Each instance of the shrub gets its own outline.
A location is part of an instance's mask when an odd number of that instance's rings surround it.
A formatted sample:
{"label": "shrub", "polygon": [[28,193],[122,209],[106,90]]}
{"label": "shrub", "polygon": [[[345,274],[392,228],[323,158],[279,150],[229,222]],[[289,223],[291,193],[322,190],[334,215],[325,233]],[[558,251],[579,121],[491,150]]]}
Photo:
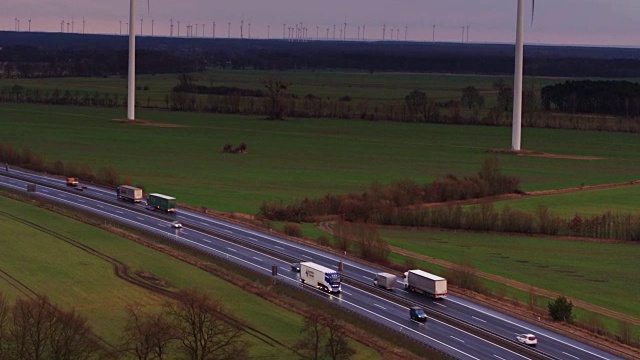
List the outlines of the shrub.
{"label": "shrub", "polygon": [[554,301],[548,303],[549,314],[554,321],[563,321],[569,323],[573,322],[573,316],[572,312],[573,306],[572,302],[565,297],[561,296]]}
{"label": "shrub", "polygon": [[290,236],[297,237],[302,237],[302,230],[300,225],[298,224],[290,223],[286,223],[284,226],[283,230],[285,234]]}

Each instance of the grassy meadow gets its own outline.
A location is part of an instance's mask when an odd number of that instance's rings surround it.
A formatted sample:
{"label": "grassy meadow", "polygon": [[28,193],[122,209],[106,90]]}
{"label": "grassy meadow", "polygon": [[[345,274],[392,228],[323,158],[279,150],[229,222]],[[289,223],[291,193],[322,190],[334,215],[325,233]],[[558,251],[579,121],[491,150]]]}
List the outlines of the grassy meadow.
{"label": "grassy meadow", "polygon": [[562,294],[640,318],[640,312],[633,299],[640,299],[640,285],[636,280],[638,275],[637,264],[640,257],[640,246],[633,244],[616,244],[596,242],[570,241],[537,237],[519,236],[507,236],[496,234],[477,234],[462,232],[417,231],[394,229],[379,229],[380,234],[390,245],[450,262],[473,265],[476,269]]}
{"label": "grassy meadow", "polygon": [[[104,166],[114,167],[124,176],[130,176],[135,184],[144,184],[148,191],[166,193],[177,197],[179,201],[223,211],[256,213],[262,201],[287,201],[333,193],[359,192],[374,181],[388,183],[401,179],[411,179],[422,184],[450,174],[466,176],[475,174],[490,148],[509,148],[510,128],[315,119],[290,119],[283,121],[266,121],[258,117],[142,110],[137,113],[139,118],[174,124],[179,127],[134,126],[110,121],[125,116],[123,109],[110,109],[14,104],[0,104],[3,117],[0,123],[0,142],[12,145],[18,149],[28,146],[51,162],[57,160],[90,164],[94,172]],[[635,180],[640,159],[640,145],[635,134],[593,132],[526,128],[523,132],[523,147],[556,154],[599,156],[601,160],[555,159],[498,155],[505,173],[520,177],[525,190],[556,189],[575,186]],[[227,142],[238,146],[242,141],[248,145],[248,155],[224,155],[219,152]]]}
{"label": "grassy meadow", "polygon": [[508,204],[510,208],[524,211],[532,213],[540,206],[546,206],[553,211],[554,214],[567,218],[578,214],[583,217],[588,216],[600,216],[606,212],[626,214],[629,213],[638,215],[640,211],[637,200],[640,195],[640,185],[631,185],[608,189],[586,190],[561,194],[534,196],[515,199],[497,202],[495,206],[498,211]]}
{"label": "grassy meadow", "polygon": [[[226,86],[247,89],[264,89],[263,80],[272,77],[278,78],[289,84],[289,93],[302,97],[308,94],[312,94],[318,97],[333,99],[348,96],[355,100],[372,100],[376,101],[401,100],[414,89],[425,91],[430,98],[438,101],[459,100],[463,87],[474,86],[485,95],[487,109],[495,104],[495,91],[493,87],[494,82],[501,80],[507,84],[513,83],[512,77],[501,76],[435,74],[389,73],[350,72],[334,71],[282,71],[233,70],[213,69],[202,73],[192,74],[195,83],[210,86]],[[117,94],[121,101],[126,99],[127,79],[118,77],[104,78],[55,78],[33,79],[0,79],[0,86],[12,86],[16,84],[26,87],[50,90],[56,89],[78,91],[81,97],[87,91],[91,94],[95,92]],[[137,75],[136,84],[141,89],[136,93],[137,101],[144,105],[166,107],[165,97],[177,82],[177,74],[160,74],[156,75]],[[534,86],[538,88],[563,81],[566,79],[537,77],[526,77],[525,86]]]}
{"label": "grassy meadow", "polygon": [[[110,343],[117,343],[120,329],[125,324],[125,306],[136,304],[148,309],[157,308],[166,300],[160,296],[137,287],[114,276],[112,265],[57,238],[0,214],[0,269],[14,277],[34,292],[48,295],[52,302],[64,308],[74,308],[87,317],[95,332]],[[223,303],[226,308],[255,328],[286,344],[291,344],[298,340],[301,321],[299,315],[289,312],[197,268],[173,258],[104,231],[39,208],[0,196],[0,209],[14,216],[34,222],[47,229],[57,232],[127,264],[133,272],[138,271],[148,272],[165,281],[173,288],[193,287],[208,293]],[[272,357],[282,359],[295,359],[294,355],[280,348],[274,348],[247,335],[253,357]],[[0,278],[0,292],[13,299],[21,295],[19,291]],[[357,359],[380,358],[377,353],[356,343],[352,343],[358,351]]]}

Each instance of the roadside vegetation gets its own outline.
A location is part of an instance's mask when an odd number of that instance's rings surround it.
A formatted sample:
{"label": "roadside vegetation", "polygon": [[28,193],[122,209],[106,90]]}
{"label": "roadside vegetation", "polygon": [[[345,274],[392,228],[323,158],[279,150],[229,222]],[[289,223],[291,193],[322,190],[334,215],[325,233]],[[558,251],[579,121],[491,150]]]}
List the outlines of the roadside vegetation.
{"label": "roadside vegetation", "polygon": [[[0,237],[3,250],[0,254],[0,292],[6,295],[3,309],[8,309],[9,319],[22,307],[39,307],[54,322],[70,318],[70,323],[83,325],[73,328],[88,336],[87,344],[98,344],[98,351],[110,353],[109,359],[121,353],[126,359],[139,357],[125,354],[133,350],[143,331],[149,331],[160,337],[159,326],[167,329],[179,323],[180,303],[199,304],[200,309],[229,329],[223,333],[241,339],[243,351],[238,353],[252,356],[273,354],[279,358],[298,359],[294,345],[301,340],[303,317],[274,304],[251,292],[249,287],[243,289],[182,260],[96,228],[48,211],[0,196]],[[379,354],[350,339],[346,346],[355,350],[352,359],[378,358]],[[188,352],[175,337],[165,343],[167,352]],[[20,322],[0,322],[0,329],[16,335]],[[42,338],[54,335],[43,329],[34,329],[42,332]],[[175,319],[178,323],[157,323],[163,319]],[[165,310],[177,316],[158,317]],[[47,343],[47,351],[53,351],[52,339]],[[0,346],[9,346],[9,351],[15,350],[13,345],[1,342]],[[77,346],[86,344],[78,340]],[[37,316],[32,310],[29,316]],[[193,292],[188,288],[201,289]],[[40,252],[33,249],[47,249]]]}

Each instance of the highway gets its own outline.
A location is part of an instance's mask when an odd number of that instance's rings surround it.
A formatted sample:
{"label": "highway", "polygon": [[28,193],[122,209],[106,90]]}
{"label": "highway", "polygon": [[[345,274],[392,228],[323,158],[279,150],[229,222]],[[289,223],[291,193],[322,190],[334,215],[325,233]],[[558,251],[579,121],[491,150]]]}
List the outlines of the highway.
{"label": "highway", "polygon": [[[402,287],[393,291],[402,302],[380,295],[372,284],[374,274],[379,271],[372,267],[268,234],[185,210],[179,209],[176,214],[160,214],[145,209],[144,205],[117,201],[113,190],[90,186],[83,191],[67,188],[63,181],[10,169],[9,174],[3,168],[0,172],[0,186],[19,191],[26,191],[27,181],[37,183],[36,195],[107,218],[113,221],[142,229],[218,256],[224,257],[238,264],[266,274],[271,274],[271,265],[278,266],[278,280],[299,286],[299,275],[290,268],[291,259],[315,262],[337,270],[338,262],[343,262],[343,275],[349,282],[343,285],[343,292],[336,296],[330,295],[305,287],[313,296],[322,296],[350,310],[460,359],[519,359],[539,358],[574,359],[622,359],[612,354],[521,320],[468,301],[450,294],[446,299],[435,300],[407,292]],[[498,344],[504,342],[487,340],[449,324],[431,317],[426,325],[415,323],[408,318],[407,302],[418,303],[424,307],[428,314],[438,312],[486,330],[500,338],[515,342],[515,335],[519,333],[534,333],[540,341],[533,353],[523,345],[516,345],[517,352]],[[170,222],[174,220],[182,221],[184,228],[180,230],[170,228]],[[350,286],[354,282],[363,282],[357,286]],[[266,247],[271,251],[259,251]]]}

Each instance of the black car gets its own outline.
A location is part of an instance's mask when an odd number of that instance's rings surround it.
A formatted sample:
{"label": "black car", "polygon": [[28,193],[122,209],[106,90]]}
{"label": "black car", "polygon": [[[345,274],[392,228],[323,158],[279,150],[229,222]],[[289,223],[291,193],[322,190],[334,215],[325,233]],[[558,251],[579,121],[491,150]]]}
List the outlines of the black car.
{"label": "black car", "polygon": [[300,263],[296,262],[297,263],[292,263],[291,266],[291,270],[295,272],[300,272]]}
{"label": "black car", "polygon": [[415,306],[410,308],[410,318],[415,321],[422,322],[426,322],[427,320],[427,316],[423,309],[419,307]]}

